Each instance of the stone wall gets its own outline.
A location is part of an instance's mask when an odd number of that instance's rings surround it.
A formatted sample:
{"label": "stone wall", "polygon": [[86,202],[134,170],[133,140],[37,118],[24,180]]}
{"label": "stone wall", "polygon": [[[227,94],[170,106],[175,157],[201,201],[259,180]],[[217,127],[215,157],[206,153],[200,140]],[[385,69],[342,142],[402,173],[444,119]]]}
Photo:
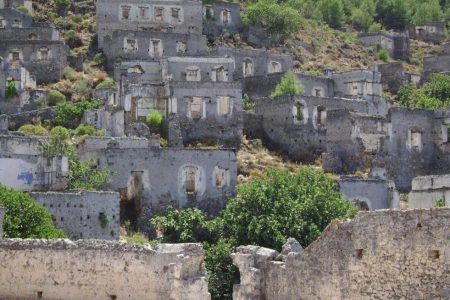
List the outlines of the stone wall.
{"label": "stone wall", "polygon": [[367,112],[367,103],[362,100],[358,100],[331,98],[296,96],[298,97],[280,97],[273,99],[257,99],[255,114],[262,116],[262,121],[264,136],[260,137],[264,139],[265,144],[271,147],[276,148],[288,154],[291,159],[302,161],[314,161],[320,154],[326,150],[327,117],[327,113],[332,110],[345,108],[362,112]]}
{"label": "stone wall", "polygon": [[124,136],[125,132],[124,115],[124,110],[112,111],[108,111],[104,109],[98,109],[100,110],[85,111],[82,122],[90,125],[99,130],[104,130],[105,136],[109,136],[116,137]]}
{"label": "stone wall", "polygon": [[450,74],[450,54],[446,55],[444,55],[446,54],[438,56],[426,57],[423,60],[423,82],[425,82],[430,78],[431,74],[436,73],[443,73]]}
{"label": "stone wall", "polygon": [[54,192],[40,193],[30,193],[31,197],[46,207],[52,215],[55,226],[63,230],[69,238],[73,240],[82,239],[118,240],[120,227],[120,198],[118,193],[112,192],[93,192],[84,191],[80,192],[70,192],[58,193]]}
{"label": "stone wall", "polygon": [[16,130],[23,125],[33,123],[37,124],[41,121],[54,119],[56,117],[53,106],[51,107],[42,109],[23,112],[18,113],[9,115],[9,130]]}
{"label": "stone wall", "polygon": [[358,207],[362,210],[396,209],[400,209],[399,195],[395,188],[395,184],[391,181],[377,178],[365,178],[353,176],[342,176],[339,181],[340,191],[345,197],[351,200]]}
{"label": "stone wall", "polygon": [[408,204],[409,208],[430,208],[435,207],[438,200],[443,200],[448,208],[450,205],[450,175],[432,175],[430,176],[421,176],[417,177],[412,180],[412,190],[408,196]]}
{"label": "stone wall", "polygon": [[66,240],[32,240],[8,239],[0,241],[0,258],[2,269],[0,273],[0,298],[5,299],[125,299],[206,299],[210,299],[207,287],[206,271],[204,265],[204,253],[200,244],[183,244],[137,245],[95,240],[82,240],[74,242]]}
{"label": "stone wall", "polygon": [[388,51],[390,56],[395,59],[406,59],[409,55],[409,38],[402,34],[391,34],[383,32],[371,32],[369,33],[363,33],[359,34],[359,37],[364,46],[369,47],[376,47],[378,46]]}
{"label": "stone wall", "polygon": [[414,25],[410,25],[408,28],[409,37],[417,40],[421,40],[430,43],[439,44],[446,39],[446,34],[445,32],[446,28],[446,22],[442,21],[438,21],[434,22],[428,22],[422,25],[418,26]]}
{"label": "stone wall", "polygon": [[428,210],[360,212],[355,219],[341,223],[335,222],[328,226],[320,238],[303,251],[296,253],[289,253],[284,261],[274,261],[279,254],[274,250],[253,246],[239,247],[233,259],[235,265],[239,267],[241,275],[241,283],[234,286],[233,298],[237,300],[252,299],[276,299],[280,300],[297,299],[448,299],[450,295],[449,245],[448,240],[450,209],[433,209]]}

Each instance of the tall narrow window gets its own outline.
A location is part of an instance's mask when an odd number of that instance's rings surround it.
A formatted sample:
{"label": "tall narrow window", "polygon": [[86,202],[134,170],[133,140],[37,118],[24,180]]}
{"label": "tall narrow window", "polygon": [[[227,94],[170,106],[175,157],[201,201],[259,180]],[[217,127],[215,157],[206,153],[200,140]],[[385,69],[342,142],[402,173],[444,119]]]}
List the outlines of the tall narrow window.
{"label": "tall narrow window", "polygon": [[155,7],[154,10],[155,21],[164,21],[164,7]]}
{"label": "tall narrow window", "polygon": [[244,77],[251,76],[254,74],[253,62],[252,59],[248,58],[245,58],[243,62],[243,73]]}
{"label": "tall narrow window", "polygon": [[214,172],[215,186],[218,188],[222,188],[228,185],[229,185],[229,174],[228,170],[220,167],[215,166]]}
{"label": "tall narrow window", "polygon": [[173,20],[176,21],[180,21],[180,8],[171,8],[171,15]]}
{"label": "tall narrow window", "polygon": [[49,56],[49,48],[45,47],[41,47],[39,50],[39,60],[48,60]]}
{"label": "tall narrow window", "polygon": [[149,55],[152,57],[161,57],[163,53],[162,44],[161,40],[157,39],[154,39],[150,41]]}
{"label": "tall narrow window", "polygon": [[419,152],[422,148],[422,133],[417,129],[411,129],[410,132],[410,144],[412,149],[419,150]]}
{"label": "tall narrow window", "polygon": [[218,110],[218,114],[221,116],[226,116],[230,114],[231,112],[231,101],[229,96],[218,96],[217,99]]}
{"label": "tall narrow window", "polygon": [[121,6],[121,20],[129,20],[130,18],[130,13],[131,7],[129,6]]}
{"label": "tall narrow window", "polygon": [[325,107],[319,106],[317,109],[317,124],[320,125],[325,125],[326,123],[326,118],[327,114],[326,113],[326,109]]}
{"label": "tall narrow window", "polygon": [[6,20],[2,17],[0,15],[0,28],[5,28],[6,26]]}
{"label": "tall narrow window", "polygon": [[211,80],[215,82],[217,81],[220,82],[224,82],[228,80],[227,72],[223,66],[214,67],[211,73]]}
{"label": "tall narrow window", "polygon": [[143,7],[139,7],[139,18],[144,20],[149,18],[149,7],[147,7],[141,6]]}
{"label": "tall narrow window", "polygon": [[226,25],[230,23],[231,23],[231,12],[229,10],[225,9],[221,11],[221,16],[222,24]]}
{"label": "tall narrow window", "polygon": [[203,114],[203,101],[202,97],[192,97],[192,99],[190,105],[190,117],[194,119],[198,119],[202,118]]}
{"label": "tall narrow window", "polygon": [[184,168],[184,176],[185,180],[184,185],[186,194],[193,194],[197,192],[197,186],[198,168],[197,168],[193,166],[189,166]]}

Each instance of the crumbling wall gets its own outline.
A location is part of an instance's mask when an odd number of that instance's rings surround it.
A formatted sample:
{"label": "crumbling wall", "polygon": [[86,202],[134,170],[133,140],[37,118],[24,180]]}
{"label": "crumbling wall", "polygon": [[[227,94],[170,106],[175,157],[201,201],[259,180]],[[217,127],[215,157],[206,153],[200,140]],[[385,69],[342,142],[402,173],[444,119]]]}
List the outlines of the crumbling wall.
{"label": "crumbling wall", "polygon": [[391,181],[377,178],[366,178],[351,176],[341,177],[339,182],[340,192],[347,198],[351,200],[358,207],[362,210],[394,209],[400,209],[399,195],[395,188],[395,184]]}
{"label": "crumbling wall", "polygon": [[205,4],[203,7],[203,33],[209,37],[217,37],[225,33],[229,33],[233,34],[241,32],[240,11],[240,3],[224,2],[215,2],[210,4]]}
{"label": "crumbling wall", "polygon": [[262,116],[262,121],[265,138],[264,142],[270,147],[276,148],[288,154],[291,159],[302,161],[313,161],[322,153],[326,151],[327,114],[332,110],[344,108],[362,112],[367,112],[367,102],[360,100],[297,96],[295,97],[280,97],[273,99],[258,99],[257,101],[255,113]]}
{"label": "crumbling wall", "polygon": [[78,192],[59,193],[55,192],[37,193],[30,193],[31,197],[45,206],[52,215],[55,226],[64,230],[67,236],[72,240],[83,239],[119,240],[120,218],[120,198],[118,193],[112,192],[94,192],[82,191]]}
{"label": "crumbling wall", "polygon": [[404,211],[392,210],[369,212],[360,212],[355,219],[341,223],[332,223],[324,232],[321,237],[300,253],[289,253],[284,261],[275,261],[277,251],[254,246],[239,247],[233,259],[235,265],[239,267],[241,275],[241,284],[234,286],[233,298],[237,300],[252,299],[375,299],[447,299],[450,295],[450,281],[448,232],[450,231],[450,209],[434,209]]}
{"label": "crumbling wall", "polygon": [[100,299],[210,299],[207,287],[206,271],[204,265],[204,254],[201,244],[181,244],[137,245],[95,240],[82,240],[74,242],[66,240],[30,240],[8,239],[0,241],[0,264],[3,271],[0,274],[0,298],[9,299]]}
{"label": "crumbling wall", "polygon": [[414,25],[410,25],[408,28],[409,37],[417,40],[421,40],[430,43],[439,44],[445,40],[446,36],[445,32],[446,28],[446,21],[436,21],[434,22],[426,22],[425,24],[418,26]]}
{"label": "crumbling wall", "polygon": [[425,57],[423,60],[423,76],[422,80],[425,82],[430,79],[431,74],[436,73],[443,73],[450,74],[450,54],[442,54],[444,55],[437,56]]}
{"label": "crumbling wall", "polygon": [[417,177],[412,180],[412,190],[408,196],[408,204],[409,208],[431,208],[436,206],[438,200],[444,201],[447,207],[450,207],[450,175],[441,175],[421,176]]}
{"label": "crumbling wall", "polygon": [[83,118],[83,122],[90,125],[99,130],[104,130],[106,136],[112,136],[114,137],[119,136],[124,136],[125,125],[124,122],[124,110],[114,111],[108,111],[104,109],[98,109],[100,110],[85,111]]}
{"label": "crumbling wall", "polygon": [[56,115],[53,107],[50,107],[42,109],[36,110],[17,113],[15,114],[9,115],[9,130],[16,130],[23,125],[33,123],[37,124],[41,121],[55,119]]}

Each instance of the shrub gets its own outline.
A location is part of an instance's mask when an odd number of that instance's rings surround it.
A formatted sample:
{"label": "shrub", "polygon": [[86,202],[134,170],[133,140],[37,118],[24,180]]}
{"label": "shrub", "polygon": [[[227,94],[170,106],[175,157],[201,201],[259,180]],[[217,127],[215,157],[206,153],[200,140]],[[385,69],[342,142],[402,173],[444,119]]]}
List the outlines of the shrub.
{"label": "shrub", "polygon": [[417,8],[415,13],[412,19],[413,23],[417,25],[422,25],[427,22],[432,21],[440,21],[442,20],[444,16],[444,12],[443,12],[438,0],[431,0],[424,2]]}
{"label": "shrub", "polygon": [[49,105],[54,106],[65,102],[66,101],[66,97],[60,92],[56,90],[50,90],[49,93],[48,97],[48,101]]}
{"label": "shrub", "polygon": [[368,31],[369,32],[378,32],[383,30],[383,28],[382,24],[376,22],[374,23],[373,23],[369,26]]}
{"label": "shrub", "polygon": [[70,0],[55,0],[55,4],[59,7],[64,7],[69,5],[70,4]]}
{"label": "shrub", "polygon": [[71,19],[74,23],[78,23],[77,24],[82,22],[83,20],[83,16],[78,14],[74,15],[71,18]]}
{"label": "shrub", "polygon": [[28,8],[27,8],[24,6],[19,6],[15,9],[18,11],[25,14],[29,14],[29,12]]}
{"label": "shrub", "polygon": [[70,66],[66,66],[64,69],[63,75],[65,79],[72,81],[76,81],[79,76],[77,72],[72,68]]}
{"label": "shrub", "polygon": [[63,231],[54,227],[51,215],[44,206],[38,203],[27,194],[13,189],[9,189],[2,185],[0,185],[0,206],[5,207],[4,230],[4,237],[9,238],[32,238],[37,239],[41,238],[46,239],[65,238],[65,235]]}
{"label": "shrub", "polygon": [[288,71],[282,78],[280,82],[276,87],[274,91],[271,95],[272,99],[273,98],[280,96],[291,96],[300,95],[304,93],[304,89],[295,73],[291,71]]}
{"label": "shrub", "polygon": [[156,110],[152,110],[149,115],[146,116],[146,121],[150,128],[156,131],[161,131],[164,123],[164,119],[162,115]]}
{"label": "shrub", "polygon": [[115,81],[112,79],[107,79],[98,84],[96,88],[98,89],[103,88],[111,88],[115,86]]}
{"label": "shrub", "polygon": [[388,52],[384,49],[382,49],[378,51],[378,55],[379,59],[385,62],[387,62],[389,59],[390,58]]}
{"label": "shrub", "polygon": [[73,136],[81,137],[84,136],[104,136],[105,134],[103,130],[98,130],[91,126],[92,125],[84,124],[80,124],[78,127],[71,132]]}
{"label": "shrub", "polygon": [[33,136],[44,136],[48,135],[48,130],[40,125],[25,124],[18,129],[18,132],[20,132],[26,135]]}
{"label": "shrub", "polygon": [[15,82],[14,80],[8,80],[6,89],[5,94],[5,98],[8,99],[15,97],[18,95]]}
{"label": "shrub", "polygon": [[249,111],[253,111],[255,108],[256,104],[255,102],[251,100],[247,94],[244,94],[242,98],[243,104],[243,106],[244,110]]}
{"label": "shrub", "polygon": [[85,98],[89,97],[91,93],[92,84],[93,83],[85,79],[80,79],[76,81],[75,80],[74,86],[75,92],[83,98]]}
{"label": "shrub", "polygon": [[83,45],[81,38],[80,38],[75,30],[71,29],[72,30],[67,30],[64,34],[64,39],[67,45],[71,48],[75,48],[79,47]]}
{"label": "shrub", "polygon": [[82,100],[74,104],[64,103],[61,104],[56,107],[55,112],[56,116],[53,122],[58,125],[63,125],[66,127],[71,127],[74,123],[79,123],[83,115],[86,110],[92,110],[100,108],[102,103],[98,100]]}
{"label": "shrub", "polygon": [[437,208],[446,207],[446,204],[444,199],[440,198],[441,199],[438,199],[435,203],[434,207],[439,207]]}

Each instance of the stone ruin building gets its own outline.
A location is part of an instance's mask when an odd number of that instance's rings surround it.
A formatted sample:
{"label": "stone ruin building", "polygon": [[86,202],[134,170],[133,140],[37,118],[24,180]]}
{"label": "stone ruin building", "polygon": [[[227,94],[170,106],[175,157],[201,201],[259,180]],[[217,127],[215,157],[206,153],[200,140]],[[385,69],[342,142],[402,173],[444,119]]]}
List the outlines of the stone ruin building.
{"label": "stone ruin building", "polygon": [[446,23],[443,21],[435,21],[433,22],[427,22],[422,25],[413,25],[409,26],[408,31],[410,38],[427,42],[438,44],[444,41],[446,37]]}
{"label": "stone ruin building", "polygon": [[359,38],[364,46],[369,47],[378,47],[384,49],[388,52],[389,56],[395,59],[405,60],[410,56],[409,41],[409,37],[405,34],[398,33],[374,32],[368,32],[366,33],[360,33]]}

